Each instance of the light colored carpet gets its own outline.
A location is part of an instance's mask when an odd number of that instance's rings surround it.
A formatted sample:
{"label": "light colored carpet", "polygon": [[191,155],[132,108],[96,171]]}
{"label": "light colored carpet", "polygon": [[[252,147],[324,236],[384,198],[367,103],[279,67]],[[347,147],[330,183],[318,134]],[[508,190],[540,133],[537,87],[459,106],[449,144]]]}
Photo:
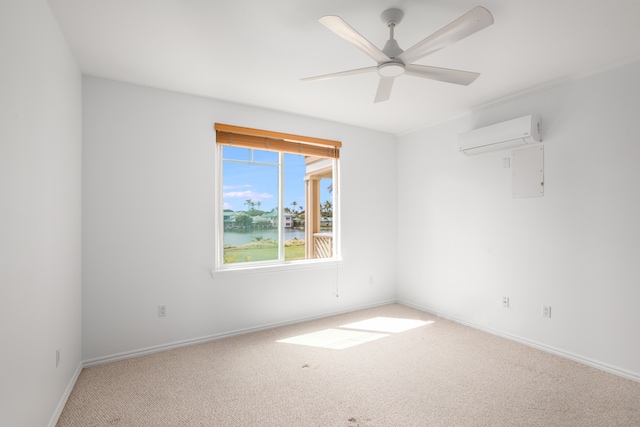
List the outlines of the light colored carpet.
{"label": "light colored carpet", "polygon": [[[61,427],[70,426],[292,426],[346,427],[507,426],[640,426],[640,384],[599,370],[397,304],[225,339],[83,369],[57,425]],[[381,337],[366,336],[362,344],[339,350],[277,341],[321,331],[324,342],[331,341],[329,329],[349,331],[344,325],[377,317],[400,319],[420,319],[431,323]]]}

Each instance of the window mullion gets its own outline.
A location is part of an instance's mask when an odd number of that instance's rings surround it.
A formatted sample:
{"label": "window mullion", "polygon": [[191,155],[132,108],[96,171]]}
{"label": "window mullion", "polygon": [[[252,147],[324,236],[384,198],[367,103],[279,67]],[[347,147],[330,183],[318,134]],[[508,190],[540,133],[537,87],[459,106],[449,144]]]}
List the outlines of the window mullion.
{"label": "window mullion", "polygon": [[340,222],[339,218],[340,208],[339,203],[340,199],[339,194],[339,184],[338,167],[336,159],[332,159],[332,190],[331,194],[332,210],[332,255],[337,259],[339,256],[338,251],[339,247],[340,229]]}

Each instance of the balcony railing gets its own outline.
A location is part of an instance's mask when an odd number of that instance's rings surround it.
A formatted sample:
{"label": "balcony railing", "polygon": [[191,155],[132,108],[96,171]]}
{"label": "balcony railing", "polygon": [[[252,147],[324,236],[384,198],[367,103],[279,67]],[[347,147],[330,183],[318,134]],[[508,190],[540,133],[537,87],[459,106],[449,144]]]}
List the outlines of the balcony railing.
{"label": "balcony railing", "polygon": [[332,233],[313,233],[314,246],[314,250],[315,258],[331,258],[333,254],[332,252],[333,244],[333,238]]}

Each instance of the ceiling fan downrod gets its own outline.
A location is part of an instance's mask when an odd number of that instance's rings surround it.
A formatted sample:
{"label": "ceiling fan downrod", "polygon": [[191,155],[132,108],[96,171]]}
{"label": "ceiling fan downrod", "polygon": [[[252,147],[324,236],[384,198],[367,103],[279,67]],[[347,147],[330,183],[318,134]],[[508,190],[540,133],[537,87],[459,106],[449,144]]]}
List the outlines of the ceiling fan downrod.
{"label": "ceiling fan downrod", "polygon": [[378,64],[377,70],[379,75],[383,77],[396,77],[405,73],[405,65],[402,61],[394,59],[404,52],[399,46],[394,37],[394,29],[401,21],[404,15],[402,10],[395,8],[384,10],[381,15],[381,20],[389,27],[389,39],[382,50],[383,53],[393,60],[391,61]]}

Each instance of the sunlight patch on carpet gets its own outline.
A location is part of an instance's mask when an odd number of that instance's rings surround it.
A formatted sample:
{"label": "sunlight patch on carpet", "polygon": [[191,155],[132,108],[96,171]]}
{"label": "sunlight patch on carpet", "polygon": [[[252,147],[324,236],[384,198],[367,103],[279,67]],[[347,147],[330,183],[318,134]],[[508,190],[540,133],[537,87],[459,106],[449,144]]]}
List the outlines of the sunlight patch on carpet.
{"label": "sunlight patch on carpet", "polygon": [[326,329],[321,331],[297,336],[290,338],[276,341],[278,342],[327,348],[336,349],[344,349],[382,338],[388,336],[388,334],[380,333],[351,330],[337,329]]}
{"label": "sunlight patch on carpet", "polygon": [[341,326],[343,328],[381,332],[392,333],[399,333],[418,327],[433,323],[433,321],[425,321],[413,319],[378,317],[377,317],[366,320]]}

